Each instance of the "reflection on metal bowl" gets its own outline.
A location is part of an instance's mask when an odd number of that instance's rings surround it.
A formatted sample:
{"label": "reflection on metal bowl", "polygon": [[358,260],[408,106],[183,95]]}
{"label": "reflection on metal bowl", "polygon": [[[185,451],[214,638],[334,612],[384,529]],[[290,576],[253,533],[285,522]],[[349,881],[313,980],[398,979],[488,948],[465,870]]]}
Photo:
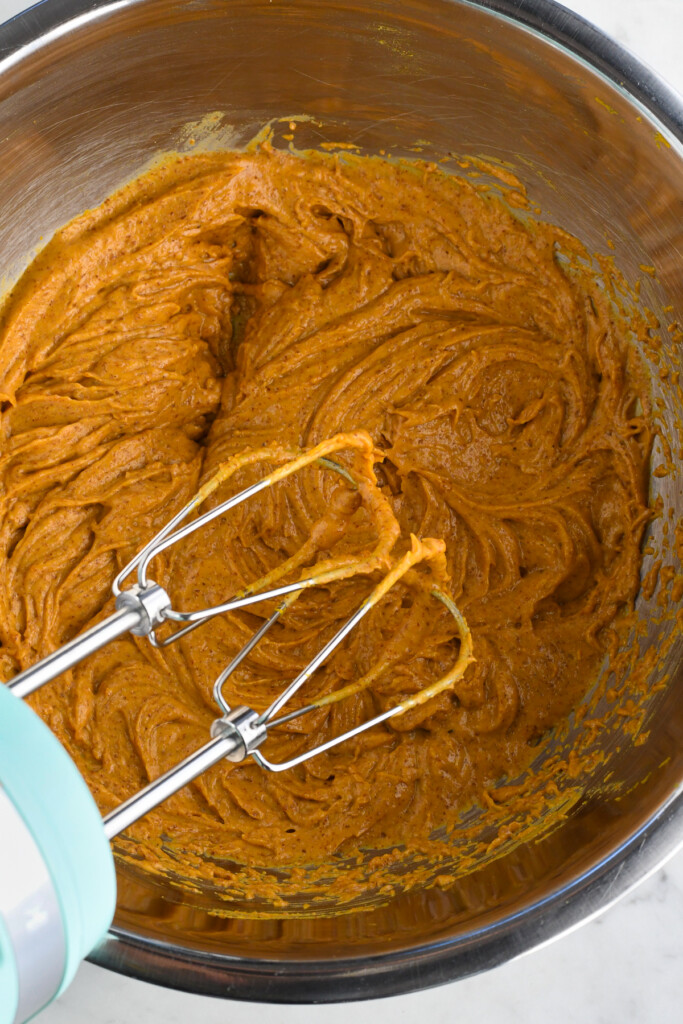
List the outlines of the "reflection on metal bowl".
{"label": "reflection on metal bowl", "polygon": [[[0,29],[0,120],[4,155],[0,205],[0,237],[5,265],[18,273],[41,236],[98,202],[158,152],[187,146],[187,124],[213,126],[216,145],[239,146],[273,118],[306,114],[297,131],[297,146],[352,142],[365,151],[412,155],[417,142],[426,158],[456,151],[509,162],[545,215],[575,233],[590,250],[608,254],[607,231],[617,266],[632,285],[652,266],[640,289],[641,302],[660,320],[662,343],[655,378],[663,426],[675,454],[680,451],[680,398],[675,386],[678,339],[673,310],[683,308],[681,195],[683,191],[683,105],[664,85],[593,28],[547,0],[412,0],[390,5],[380,0],[274,0],[202,0],[180,5],[170,0],[125,0],[93,8],[86,0],[48,0]],[[680,568],[673,527],[683,513],[680,472],[653,477],[652,496],[661,496],[664,514],[651,522],[648,547],[672,566],[649,597],[639,599],[638,616],[648,627],[640,645],[649,674],[644,696],[631,677],[611,681],[623,692],[611,706],[600,689],[586,699],[604,724],[594,741],[605,756],[593,770],[571,780],[563,814],[525,843],[512,835],[448,886],[403,893],[381,906],[332,917],[249,917],[237,906],[213,915],[210,893],[190,897],[161,882],[126,869],[119,879],[119,909],[111,933],[92,956],[101,965],[172,987],[237,998],[296,1002],[336,1000],[395,994],[453,979],[493,966],[559,934],[607,906],[675,850],[683,835],[683,706],[675,694],[683,671],[675,603],[665,589]],[[578,721],[538,752],[541,760],[570,750],[582,729]],[[638,696],[638,731],[615,707]]]}

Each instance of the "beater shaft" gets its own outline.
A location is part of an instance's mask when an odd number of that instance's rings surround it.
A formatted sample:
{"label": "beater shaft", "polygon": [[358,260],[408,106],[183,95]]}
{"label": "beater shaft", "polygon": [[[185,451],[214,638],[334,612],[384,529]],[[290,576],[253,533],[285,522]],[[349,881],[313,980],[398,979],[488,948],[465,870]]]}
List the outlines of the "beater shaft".
{"label": "beater shaft", "polygon": [[145,588],[135,585],[117,597],[115,612],[43,659],[14,677],[7,685],[16,696],[25,697],[49,682],[110,642],[128,632],[138,635],[147,635],[163,618],[163,611],[170,606],[170,600],[164,589],[152,583]]}
{"label": "beater shaft", "polygon": [[268,729],[260,723],[256,711],[241,705],[214,722],[211,731],[213,739],[130,798],[103,818],[104,831],[110,840],[155,807],[223,759],[240,762],[253,753],[266,737]]}
{"label": "beater shaft", "polygon": [[139,625],[140,621],[139,614],[131,609],[121,609],[53,653],[13,678],[6,686],[18,697],[25,697],[49,682],[110,642]]}
{"label": "beater shaft", "polygon": [[152,782],[103,818],[104,829],[108,839],[112,839],[169,797],[207,770],[225,758],[239,747],[241,741],[235,736],[220,736],[211,740],[173,768]]}

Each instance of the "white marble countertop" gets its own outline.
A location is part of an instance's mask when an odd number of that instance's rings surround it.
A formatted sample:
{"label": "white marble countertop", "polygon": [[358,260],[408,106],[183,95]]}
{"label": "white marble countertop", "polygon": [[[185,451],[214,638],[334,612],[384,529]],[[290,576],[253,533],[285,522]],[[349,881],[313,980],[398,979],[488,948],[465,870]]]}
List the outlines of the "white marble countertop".
{"label": "white marble countertop", "polygon": [[[328,1024],[346,1024],[350,1012],[355,1024],[406,1023],[422,1019],[434,1024],[449,1024],[454,1019],[465,1024],[548,1024],[672,1024],[683,1019],[683,853],[605,914],[554,943],[486,974],[425,992],[373,1002],[319,1007],[289,1007],[227,1002],[170,991],[116,975],[84,963],[69,991],[39,1017],[41,1024],[151,1024],[185,1024],[201,1020],[202,1024],[314,1024],[323,1019]],[[652,66],[683,94],[683,0],[565,0],[565,5],[594,22]],[[0,0],[0,22],[29,5],[25,0]]]}

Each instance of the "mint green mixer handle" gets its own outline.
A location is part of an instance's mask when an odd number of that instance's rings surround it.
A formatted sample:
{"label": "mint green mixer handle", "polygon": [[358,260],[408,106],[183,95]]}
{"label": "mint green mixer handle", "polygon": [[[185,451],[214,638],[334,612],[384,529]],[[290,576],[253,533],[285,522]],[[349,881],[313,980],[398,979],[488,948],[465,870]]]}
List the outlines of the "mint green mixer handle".
{"label": "mint green mixer handle", "polygon": [[22,1024],[67,987],[81,963],[107,931],[113,917],[116,894],[114,862],[98,808],[77,769],[58,740],[32,709],[0,683],[0,1024]]}

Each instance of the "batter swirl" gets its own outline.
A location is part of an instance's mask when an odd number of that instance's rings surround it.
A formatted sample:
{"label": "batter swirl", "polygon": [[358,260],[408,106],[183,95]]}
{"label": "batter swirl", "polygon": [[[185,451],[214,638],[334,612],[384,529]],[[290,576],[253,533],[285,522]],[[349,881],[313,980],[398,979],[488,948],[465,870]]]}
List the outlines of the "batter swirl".
{"label": "batter swirl", "polygon": [[[0,470],[0,630],[6,679],[105,614],[111,579],[130,557],[233,453],[271,443],[310,446],[337,432],[366,429],[385,456],[375,471],[403,534],[445,539],[450,587],[472,630],[476,660],[452,693],[282,776],[268,777],[253,765],[221,764],[131,829],[140,856],[156,868],[203,877],[205,861],[271,866],[324,861],[335,853],[421,842],[502,779],[518,776],[544,733],[569,713],[591,684],[623,612],[638,592],[650,441],[645,381],[628,335],[579,243],[564,231],[510,210],[494,192],[426,164],[315,154],[302,157],[263,146],[254,152],[200,155],[168,161],[62,229],[26,272],[5,305],[0,347],[0,387],[4,400]],[[267,611],[256,609],[210,622],[164,652],[133,638],[121,639],[33,698],[34,705],[69,749],[103,809],[109,809],[204,742],[215,711],[212,681]],[[156,578],[172,587],[179,606],[214,604],[293,553],[315,524],[327,516],[328,533],[318,537],[321,556],[339,542],[369,544],[368,523],[343,489],[312,474],[214,523],[156,566]],[[340,656],[320,686],[338,687],[364,671],[397,633],[404,651],[389,682],[291,726],[270,750],[278,761],[369,716],[389,693],[413,691],[453,662],[453,624],[398,592]],[[305,594],[232,684],[232,701],[264,706],[357,603],[364,584],[348,580],[325,593]]]}

